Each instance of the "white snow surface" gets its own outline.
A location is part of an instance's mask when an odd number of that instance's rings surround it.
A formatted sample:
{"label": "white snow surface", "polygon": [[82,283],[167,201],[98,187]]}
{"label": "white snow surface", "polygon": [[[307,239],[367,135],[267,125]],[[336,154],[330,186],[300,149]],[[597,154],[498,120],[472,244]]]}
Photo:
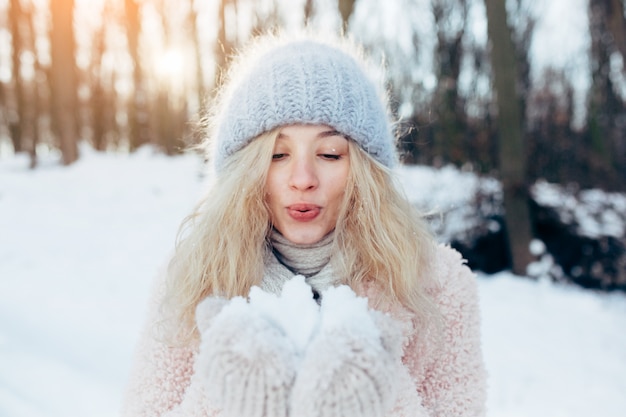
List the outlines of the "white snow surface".
{"label": "white snow surface", "polygon": [[[203,192],[202,160],[194,155],[165,157],[146,147],[131,155],[99,154],[83,147],[80,161],[69,167],[60,167],[56,159],[45,160],[35,171],[28,170],[28,160],[20,156],[0,160],[0,417],[80,417],[117,416],[131,362],[131,355],[143,322],[152,280],[165,265],[174,245],[177,227]],[[484,355],[489,374],[488,416],[619,417],[626,415],[626,299],[623,294],[603,294],[563,285],[500,273],[494,276],[477,276],[481,301]],[[409,198],[426,202],[434,209],[460,205],[472,179],[463,174],[422,168],[400,168],[401,177]],[[291,326],[299,323],[300,317],[292,317]]]}

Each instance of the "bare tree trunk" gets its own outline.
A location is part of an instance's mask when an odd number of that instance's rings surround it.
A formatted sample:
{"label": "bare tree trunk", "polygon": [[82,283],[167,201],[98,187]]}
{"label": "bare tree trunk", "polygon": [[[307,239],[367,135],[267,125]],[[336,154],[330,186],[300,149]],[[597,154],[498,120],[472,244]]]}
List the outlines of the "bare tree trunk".
{"label": "bare tree trunk", "polygon": [[[22,77],[22,54],[27,51],[35,52],[35,36],[32,19],[32,10],[26,8],[17,0],[11,0],[9,12],[12,37],[12,74],[15,103],[15,118],[10,121],[11,136],[15,152],[28,152],[31,158],[31,167],[36,166],[36,144],[38,140],[37,120],[38,112],[38,90],[36,77],[30,81]],[[36,58],[32,70],[36,73],[40,69]]]}
{"label": "bare tree trunk", "polygon": [[192,34],[192,39],[194,46],[194,51],[196,67],[196,77],[198,101],[198,104],[203,110],[206,98],[206,89],[204,79],[204,74],[202,62],[202,57],[200,39],[197,26],[197,22],[198,16],[194,8],[195,0],[190,0],[190,10],[188,18],[190,23]]}
{"label": "bare tree trunk", "polygon": [[624,7],[623,0],[603,0],[607,19],[607,25],[615,43],[617,49],[626,61],[626,19],[624,15]]}
{"label": "bare tree trunk", "polygon": [[78,159],[77,134],[77,90],[75,56],[75,45],[73,25],[74,0],[50,0],[50,7],[52,18],[51,43],[51,66],[52,114],[59,138],[61,151],[64,165],[70,164]]}
{"label": "bare tree trunk", "polygon": [[5,127],[8,127],[8,121],[6,117],[7,111],[7,102],[5,84],[0,80],[0,132],[3,131]]}
{"label": "bare tree trunk", "polygon": [[139,14],[139,6],[136,0],[125,0],[126,30],[129,53],[133,62],[133,83],[134,91],[130,100],[128,111],[129,135],[129,142],[131,150],[149,142],[149,120],[147,106],[147,93],[144,82],[144,75],[142,70],[139,52],[139,35],[141,30],[141,26]]}
{"label": "bare tree trunk", "polygon": [[26,118],[28,125],[27,134],[30,140],[27,146],[27,151],[30,156],[30,169],[36,168],[37,163],[37,155],[36,151],[40,136],[39,124],[41,108],[40,101],[40,92],[38,76],[42,74],[42,69],[40,61],[35,51],[36,34],[33,21],[34,17],[34,5],[31,4],[25,14],[30,40],[30,46],[35,56],[34,65],[34,70],[35,76],[30,85],[30,96],[28,109]]}
{"label": "bare tree trunk", "polygon": [[218,30],[216,43],[214,57],[215,55],[215,73],[214,86],[217,87],[221,85],[222,81],[222,74],[226,67],[226,62],[229,51],[229,45],[226,36],[225,7],[229,0],[219,0],[218,17]]}
{"label": "bare tree trunk", "polygon": [[23,11],[19,0],[11,0],[9,4],[9,15],[12,45],[12,70],[13,88],[15,99],[16,117],[9,119],[10,133],[15,153],[23,152],[23,132],[25,120],[24,114],[25,102],[25,94],[23,82],[21,75],[21,55],[24,49],[23,40]]}
{"label": "bare tree trunk", "polygon": [[440,158],[442,163],[449,162],[460,164],[464,163],[463,142],[466,122],[464,104],[459,94],[459,79],[461,71],[461,64],[464,50],[463,45],[467,14],[467,3],[463,0],[455,4],[463,10],[462,15],[463,22],[455,33],[445,27],[451,18],[450,6],[439,1],[433,2],[433,13],[437,30],[438,43],[437,48],[438,83],[436,93],[436,110],[437,118],[434,133],[434,141],[435,155]]}
{"label": "bare tree trunk", "polygon": [[312,0],[306,0],[304,11],[304,26],[308,26],[308,24],[312,17],[314,12],[314,1]]}
{"label": "bare tree trunk", "polygon": [[499,165],[504,194],[505,218],[514,274],[526,275],[526,267],[533,260],[528,248],[531,238],[531,228],[528,204],[528,185],[526,181],[526,158],[522,128],[522,111],[516,89],[517,75],[515,50],[507,20],[505,2],[501,0],[485,0],[488,25],[488,35],[491,45],[491,58],[495,93],[497,97],[499,145]]}
{"label": "bare tree trunk", "polygon": [[107,93],[103,85],[102,73],[100,64],[105,51],[106,23],[104,22],[98,29],[94,31],[92,47],[92,61],[91,59],[89,82],[91,91],[90,102],[90,117],[92,137],[92,144],[95,149],[101,151],[105,150],[107,145],[106,140],[106,134],[109,129],[108,122],[108,114],[111,110],[107,98]]}
{"label": "bare tree trunk", "polygon": [[[182,92],[169,90],[170,86],[165,83],[160,83],[157,88],[157,97],[153,104],[155,109],[151,114],[155,143],[159,145],[167,154],[172,154],[179,153],[184,147],[185,124],[187,120],[186,109],[186,101]],[[168,13],[168,7],[172,6],[165,1],[161,1],[158,8],[161,19],[161,24],[163,31],[164,45],[165,49],[171,46],[173,37],[172,34],[176,29],[171,20],[171,13]]]}
{"label": "bare tree trunk", "polygon": [[338,0],[338,5],[339,11],[341,15],[343,24],[342,30],[346,33],[349,26],[349,20],[353,12],[355,4],[355,0]]}
{"label": "bare tree trunk", "polygon": [[618,90],[611,75],[611,56],[617,51],[626,59],[626,44],[625,21],[622,1],[616,0],[589,0],[589,20],[591,40],[592,84],[589,96],[588,127],[589,152],[585,155],[591,171],[597,173],[601,173],[602,185],[608,188],[623,187],[624,179],[626,172],[626,143],[624,139],[626,132],[623,121],[625,103],[620,97]]}

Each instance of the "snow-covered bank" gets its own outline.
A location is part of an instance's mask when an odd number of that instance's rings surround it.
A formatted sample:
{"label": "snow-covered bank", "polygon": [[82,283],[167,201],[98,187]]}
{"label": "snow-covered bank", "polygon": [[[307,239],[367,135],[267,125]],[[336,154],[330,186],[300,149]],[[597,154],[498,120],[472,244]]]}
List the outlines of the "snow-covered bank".
{"label": "snow-covered bank", "polygon": [[[43,417],[116,416],[152,277],[164,264],[174,242],[177,226],[201,193],[201,159],[191,155],[172,158],[156,155],[147,147],[132,156],[97,154],[83,148],[83,158],[74,166],[64,168],[45,162],[36,171],[29,171],[27,159],[0,160],[0,417]],[[600,416],[605,417],[622,416],[626,410],[626,299],[622,294],[604,295],[545,282],[534,282],[505,274],[479,278],[482,301],[485,356],[490,374],[489,416]],[[455,179],[433,196],[433,208],[449,208],[448,196],[462,193],[464,185]],[[420,170],[419,183],[428,182],[428,170]],[[415,170],[405,170],[403,180]]]}
{"label": "snow-covered bank", "polygon": [[621,294],[599,294],[572,286],[557,285],[548,281],[536,282],[504,273],[489,277],[481,277],[479,281],[483,319],[483,334],[484,352],[490,376],[489,405],[489,416],[507,417],[528,416],[582,416],[623,416],[626,411],[626,320],[626,297]]}

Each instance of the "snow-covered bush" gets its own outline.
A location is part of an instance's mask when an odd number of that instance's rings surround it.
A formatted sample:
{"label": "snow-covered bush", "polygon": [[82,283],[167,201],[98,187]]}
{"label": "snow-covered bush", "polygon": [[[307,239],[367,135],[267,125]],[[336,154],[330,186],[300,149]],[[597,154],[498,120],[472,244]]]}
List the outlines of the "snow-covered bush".
{"label": "snow-covered bush", "polygon": [[[531,199],[530,203],[531,219],[535,238],[530,249],[538,260],[529,267],[529,276],[571,281],[585,287],[609,290],[626,290],[626,195],[618,193],[608,193],[598,189],[584,190],[538,181],[530,189]],[[495,178],[483,177],[448,166],[438,170],[426,167],[402,167],[399,173],[399,178],[411,202],[427,214],[433,231],[440,241],[449,243],[463,254],[472,268],[489,273],[493,273],[510,267],[503,217],[504,211],[501,184]]]}
{"label": "snow-covered bush", "polygon": [[532,200],[531,204],[535,234],[545,245],[547,251],[569,279],[585,287],[610,290],[617,289],[626,290],[626,195],[617,193],[608,193],[598,189],[580,190],[574,187],[566,187],[541,181],[533,185],[531,189]]}

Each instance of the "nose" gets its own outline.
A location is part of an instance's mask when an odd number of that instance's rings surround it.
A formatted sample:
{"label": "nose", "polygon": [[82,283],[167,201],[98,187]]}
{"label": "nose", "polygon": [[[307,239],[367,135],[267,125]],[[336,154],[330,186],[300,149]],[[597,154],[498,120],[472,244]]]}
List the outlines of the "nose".
{"label": "nose", "polygon": [[291,170],[289,180],[289,184],[290,188],[301,191],[312,190],[317,188],[319,184],[319,180],[314,161],[306,157],[302,157],[298,158],[294,158],[291,165]]}

